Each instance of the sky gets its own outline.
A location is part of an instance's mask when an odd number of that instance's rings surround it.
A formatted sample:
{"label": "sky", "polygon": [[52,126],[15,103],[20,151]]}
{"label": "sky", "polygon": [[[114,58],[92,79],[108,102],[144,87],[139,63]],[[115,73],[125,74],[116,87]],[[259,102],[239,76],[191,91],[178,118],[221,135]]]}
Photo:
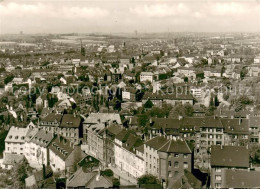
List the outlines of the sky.
{"label": "sky", "polygon": [[25,33],[89,33],[99,32],[106,33],[133,33],[136,29],[138,33],[169,32],[260,32],[260,0],[166,0],[0,0],[0,34],[10,33],[14,34],[22,31]]}

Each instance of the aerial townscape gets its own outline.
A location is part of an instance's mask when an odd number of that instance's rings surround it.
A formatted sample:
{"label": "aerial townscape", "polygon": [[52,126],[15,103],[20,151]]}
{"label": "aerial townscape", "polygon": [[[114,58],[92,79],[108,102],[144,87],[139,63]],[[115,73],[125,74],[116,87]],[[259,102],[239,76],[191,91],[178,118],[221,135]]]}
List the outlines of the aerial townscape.
{"label": "aerial townscape", "polygon": [[127,32],[91,32],[27,33],[23,31],[4,33],[0,33],[0,188],[56,188],[60,189],[131,188],[165,189],[186,188],[260,188],[260,32],[194,32],[190,32],[153,32],[133,30]]}

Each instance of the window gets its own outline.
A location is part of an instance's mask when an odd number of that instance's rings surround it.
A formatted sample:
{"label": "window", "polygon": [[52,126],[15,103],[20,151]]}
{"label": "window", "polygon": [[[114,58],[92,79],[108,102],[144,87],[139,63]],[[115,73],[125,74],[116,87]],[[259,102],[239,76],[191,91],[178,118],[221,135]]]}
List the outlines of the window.
{"label": "window", "polygon": [[184,154],[183,156],[184,158],[188,158],[188,154]]}
{"label": "window", "polygon": [[217,175],[215,176],[217,181],[221,181],[221,176],[219,175]]}
{"label": "window", "polygon": [[168,166],[171,167],[171,161],[168,161]]}
{"label": "window", "polygon": [[216,131],[217,132],[222,132],[222,129],[221,128],[217,128]]}
{"label": "window", "polygon": [[175,171],[174,174],[175,177],[178,176],[179,172],[177,171]]}
{"label": "window", "polygon": [[172,172],[170,170],[168,173],[168,177],[172,177]]}
{"label": "window", "polygon": [[221,169],[220,168],[216,168],[216,172],[221,172]]}
{"label": "window", "polygon": [[174,154],[174,157],[178,158],[179,156],[179,154]]}
{"label": "window", "polygon": [[175,162],[174,165],[175,168],[178,168],[179,166],[179,162]]}
{"label": "window", "polygon": [[209,137],[211,140],[213,137],[213,135],[210,134]]}
{"label": "window", "polygon": [[221,184],[220,183],[216,183],[215,186],[217,188],[221,188]]}
{"label": "window", "polygon": [[187,169],[188,167],[188,163],[186,162],[184,162],[184,169]]}

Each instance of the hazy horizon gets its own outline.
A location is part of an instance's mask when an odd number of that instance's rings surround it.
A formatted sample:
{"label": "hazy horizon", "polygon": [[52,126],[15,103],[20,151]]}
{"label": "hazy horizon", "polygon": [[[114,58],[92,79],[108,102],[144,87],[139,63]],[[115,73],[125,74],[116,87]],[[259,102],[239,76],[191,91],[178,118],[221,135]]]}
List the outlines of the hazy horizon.
{"label": "hazy horizon", "polygon": [[242,0],[230,1],[216,0],[218,1],[174,0],[170,1],[166,0],[138,0],[134,1],[126,0],[120,0],[112,1],[106,0],[102,1],[84,0],[58,0],[54,1],[48,0],[4,0],[0,2],[0,34],[16,34],[22,31],[26,34],[38,34],[85,33],[102,33],[106,34],[113,33],[132,33],[136,30],[140,33],[153,33],[198,32],[213,33],[224,32],[222,33],[260,32],[260,1]]}

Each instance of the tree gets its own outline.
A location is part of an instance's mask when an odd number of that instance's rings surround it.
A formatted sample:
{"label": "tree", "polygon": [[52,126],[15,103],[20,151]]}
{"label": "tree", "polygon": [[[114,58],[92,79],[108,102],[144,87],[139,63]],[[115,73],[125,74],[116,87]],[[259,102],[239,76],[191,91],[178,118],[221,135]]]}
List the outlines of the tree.
{"label": "tree", "polygon": [[238,103],[240,103],[244,105],[249,105],[253,103],[252,99],[251,101],[247,96],[242,96],[237,99]]}
{"label": "tree", "polygon": [[149,98],[144,105],[144,108],[149,109],[153,107],[153,104],[151,100]]}
{"label": "tree", "polygon": [[138,125],[143,127],[146,126],[146,125],[149,120],[149,116],[146,114],[143,114],[139,115],[137,119]]}
{"label": "tree", "polygon": [[58,102],[58,98],[55,96],[47,95],[48,105],[50,108],[54,107],[55,103]]}
{"label": "tree", "polygon": [[58,79],[61,79],[59,78],[64,77],[64,75],[62,74],[58,74]]}
{"label": "tree", "polygon": [[164,104],[163,103],[162,108],[157,107],[153,107],[149,112],[150,116],[153,117],[157,117],[161,118],[168,117],[170,113],[171,109],[172,111],[172,106],[168,104]]}
{"label": "tree", "polygon": [[225,66],[223,65],[221,69],[221,77],[223,77],[223,73],[225,72]]}
{"label": "tree", "polygon": [[114,110],[116,110],[120,111],[121,109],[121,101],[117,99],[115,102],[114,107],[113,105]]}
{"label": "tree", "polygon": [[10,82],[14,79],[14,76],[12,75],[8,76],[4,79],[4,84],[8,84]]}
{"label": "tree", "polygon": [[248,72],[246,68],[247,67],[243,67],[241,71],[240,72],[240,77],[242,81]]}
{"label": "tree", "polygon": [[112,177],[114,174],[112,170],[111,169],[107,169],[105,170],[100,172],[101,175],[103,176]]}
{"label": "tree", "polygon": [[85,56],[85,52],[86,54],[85,49],[84,47],[83,47],[81,47],[81,55],[84,56]]}
{"label": "tree", "polygon": [[192,105],[188,104],[183,105],[181,104],[179,105],[177,105],[174,109],[175,113],[176,111],[178,115],[186,117],[192,117],[193,115],[194,110]]}
{"label": "tree", "polygon": [[147,175],[144,175],[138,178],[138,183],[139,185],[148,184],[160,184],[159,180],[157,179],[158,178],[150,174],[145,174]]}
{"label": "tree", "polygon": [[120,183],[119,179],[115,178],[112,179],[113,184],[113,188],[119,188],[120,184]]}
{"label": "tree", "polygon": [[217,96],[216,95],[214,101],[215,103],[214,102],[215,107],[219,106],[220,103]]}
{"label": "tree", "polygon": [[137,90],[136,95],[136,101],[141,101],[143,97],[144,93],[143,91],[139,90]]}

